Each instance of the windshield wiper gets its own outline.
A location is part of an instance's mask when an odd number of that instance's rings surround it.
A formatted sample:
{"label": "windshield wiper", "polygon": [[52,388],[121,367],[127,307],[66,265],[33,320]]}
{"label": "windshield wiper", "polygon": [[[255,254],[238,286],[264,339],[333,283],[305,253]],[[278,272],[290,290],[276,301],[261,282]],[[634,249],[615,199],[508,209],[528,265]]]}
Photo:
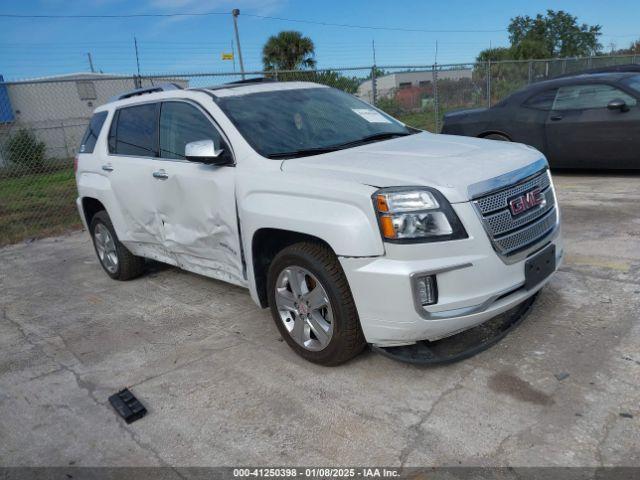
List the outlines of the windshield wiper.
{"label": "windshield wiper", "polygon": [[265,156],[270,159],[291,158],[295,158],[320,154],[332,152],[339,149],[335,147],[319,147],[317,148],[301,149],[301,150],[286,152],[280,152],[272,153]]}
{"label": "windshield wiper", "polygon": [[339,149],[343,149],[361,145],[368,143],[390,139],[397,137],[412,135],[414,133],[406,132],[383,132],[367,136],[357,140],[348,142],[334,146],[334,148]]}
{"label": "windshield wiper", "polygon": [[295,158],[320,154],[327,153],[369,143],[393,138],[403,136],[411,135],[417,132],[383,132],[364,137],[357,140],[351,141],[344,143],[325,147],[321,147],[297,150],[296,151],[271,153],[267,155],[267,158],[274,159],[285,158]]}

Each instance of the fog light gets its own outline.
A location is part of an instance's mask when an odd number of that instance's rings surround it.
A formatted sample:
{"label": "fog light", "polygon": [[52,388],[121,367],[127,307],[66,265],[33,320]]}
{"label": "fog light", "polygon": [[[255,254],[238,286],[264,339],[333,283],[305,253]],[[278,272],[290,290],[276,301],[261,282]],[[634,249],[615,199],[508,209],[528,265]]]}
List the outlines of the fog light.
{"label": "fog light", "polygon": [[434,275],[427,276],[419,276],[414,278],[415,285],[415,289],[414,293],[416,297],[416,302],[423,306],[430,305],[437,303],[437,294],[436,279]]}

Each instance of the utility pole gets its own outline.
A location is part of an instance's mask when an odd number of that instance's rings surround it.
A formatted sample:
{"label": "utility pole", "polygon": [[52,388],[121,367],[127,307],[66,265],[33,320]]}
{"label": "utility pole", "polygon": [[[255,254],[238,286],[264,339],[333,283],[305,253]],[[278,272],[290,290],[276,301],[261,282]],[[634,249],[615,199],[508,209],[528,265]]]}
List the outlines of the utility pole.
{"label": "utility pole", "polygon": [[235,54],[234,43],[232,39],[231,41],[231,49],[233,60],[233,68],[234,74],[236,71],[236,65]]}
{"label": "utility pole", "polygon": [[92,59],[91,53],[89,52],[87,52],[88,62],[89,62],[90,70],[93,74],[95,71]]}
{"label": "utility pole", "polygon": [[135,52],[137,67],[137,77],[134,81],[136,88],[141,88],[140,70],[139,55],[138,48],[137,39],[134,35],[134,42]]}
{"label": "utility pole", "polygon": [[438,84],[438,68],[437,64],[438,50],[438,42],[436,39],[435,46],[435,50],[434,63],[432,66],[433,93],[434,103],[434,117],[435,129],[434,133],[440,133],[440,111],[439,107]]}
{"label": "utility pole", "polygon": [[375,106],[377,102],[377,88],[376,61],[375,42],[373,39],[372,42],[373,64],[371,71],[372,99],[373,106]]}
{"label": "utility pole", "polygon": [[240,42],[237,22],[237,18],[240,13],[240,9],[233,9],[232,12],[237,47],[238,49],[239,61],[242,79],[244,80],[245,78],[243,59],[242,55]]}

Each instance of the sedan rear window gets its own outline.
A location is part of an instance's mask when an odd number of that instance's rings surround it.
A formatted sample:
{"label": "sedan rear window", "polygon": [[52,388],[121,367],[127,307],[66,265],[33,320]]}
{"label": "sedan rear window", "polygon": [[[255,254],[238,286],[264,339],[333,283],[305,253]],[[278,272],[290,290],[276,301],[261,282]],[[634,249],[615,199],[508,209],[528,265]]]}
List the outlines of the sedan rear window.
{"label": "sedan rear window", "polygon": [[551,89],[536,94],[531,97],[525,101],[523,105],[527,107],[542,110],[551,110],[557,93],[557,89]]}

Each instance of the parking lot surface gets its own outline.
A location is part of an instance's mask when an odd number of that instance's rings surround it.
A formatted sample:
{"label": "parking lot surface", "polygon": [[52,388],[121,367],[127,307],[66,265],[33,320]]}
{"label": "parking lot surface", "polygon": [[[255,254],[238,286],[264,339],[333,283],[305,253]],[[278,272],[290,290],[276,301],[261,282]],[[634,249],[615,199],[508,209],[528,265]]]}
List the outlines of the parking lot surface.
{"label": "parking lot surface", "polygon": [[[563,173],[554,176],[562,209],[566,256],[564,265],[541,294],[531,314],[520,327],[487,352],[454,365],[426,368],[406,365],[369,352],[338,368],[314,366],[295,355],[282,341],[268,312],[259,310],[243,289],[157,264],[143,277],[125,284],[110,280],[100,268],[86,232],[7,247],[0,251],[0,466],[118,466],[311,465],[561,465],[565,466],[640,465],[640,176]],[[112,410],[106,398],[127,385],[148,408],[149,415],[128,426]]]}

